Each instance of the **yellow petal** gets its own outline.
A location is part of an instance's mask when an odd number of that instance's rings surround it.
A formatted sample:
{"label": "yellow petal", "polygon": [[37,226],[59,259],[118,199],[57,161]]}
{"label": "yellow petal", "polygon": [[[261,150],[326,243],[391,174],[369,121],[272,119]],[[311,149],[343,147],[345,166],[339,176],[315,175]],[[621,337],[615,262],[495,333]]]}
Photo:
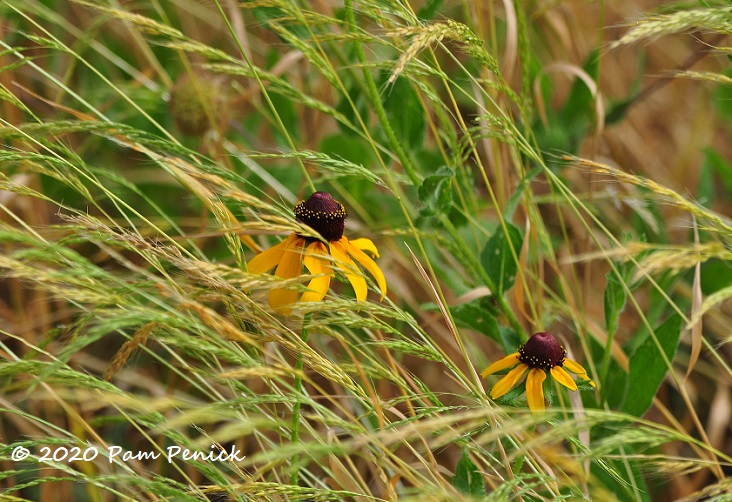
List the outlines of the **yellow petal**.
{"label": "yellow petal", "polygon": [[578,374],[578,377],[584,380],[588,381],[588,382],[592,387],[596,387],[596,385],[588,375],[584,374]]}
{"label": "yellow petal", "polygon": [[521,379],[528,368],[526,364],[521,363],[502,378],[492,389],[490,395],[492,399],[497,399],[504,395],[514,387],[519,381]]}
{"label": "yellow petal", "polygon": [[572,360],[565,358],[562,364],[563,367],[576,374],[587,374],[587,371],[578,363]]}
{"label": "yellow petal", "polygon": [[358,238],[360,239],[355,239],[350,242],[352,245],[361,250],[367,251],[373,255],[374,257],[379,258],[380,256],[378,251],[375,245],[370,239],[366,238]]}
{"label": "yellow petal", "polygon": [[514,366],[519,363],[518,357],[520,353],[516,352],[493,363],[481,373],[481,377],[485,378],[490,375],[499,371],[510,368]]}
{"label": "yellow petal", "polygon": [[546,373],[541,368],[534,368],[529,373],[527,378],[526,389],[527,402],[531,412],[542,412],[545,410],[545,406],[543,390],[543,382],[546,377]]}
{"label": "yellow petal", "polygon": [[328,290],[331,278],[333,274],[328,265],[330,260],[324,245],[322,242],[316,241],[309,245],[306,253],[303,258],[303,263],[310,274],[318,276],[311,279],[307,286],[309,291],[304,292],[300,299],[301,302],[317,302],[322,300],[325,296]]}
{"label": "yellow petal", "polygon": [[365,279],[358,269],[356,265],[348,255],[344,246],[340,241],[330,241],[330,250],[333,257],[339,270],[343,272],[351,284],[355,292],[358,301],[362,301],[366,299],[367,291],[367,287]]}
{"label": "yellow petal", "polygon": [[560,366],[553,366],[550,371],[553,378],[558,382],[573,391],[577,391],[577,385],[568,373]]}
{"label": "yellow petal", "polygon": [[[382,271],[372,259],[360,249],[354,245],[354,242],[361,240],[365,240],[371,242],[369,239],[357,239],[354,241],[350,241],[346,238],[342,237],[341,242],[349,253],[362,265],[363,265],[376,280],[378,286],[381,293],[381,299],[382,301],[387,291],[386,281]],[[376,255],[378,258],[378,253]]]}
{"label": "yellow petal", "polygon": [[[302,248],[305,241],[304,238],[296,237],[289,247],[286,248],[274,274],[283,279],[291,279],[300,276],[302,272]],[[270,292],[268,299],[269,305],[274,309],[283,310],[284,307],[294,304],[296,302],[298,293],[295,289],[285,288],[280,288]]]}
{"label": "yellow petal", "polygon": [[255,274],[260,274],[268,271],[276,267],[279,263],[286,249],[297,239],[297,235],[293,233],[280,243],[260,253],[250,260],[247,267],[249,272]]}
{"label": "yellow petal", "polygon": [[592,387],[596,387],[595,383],[592,380],[587,374],[587,371],[578,363],[572,360],[565,358],[562,366],[567,369],[578,375],[578,377],[589,382]]}

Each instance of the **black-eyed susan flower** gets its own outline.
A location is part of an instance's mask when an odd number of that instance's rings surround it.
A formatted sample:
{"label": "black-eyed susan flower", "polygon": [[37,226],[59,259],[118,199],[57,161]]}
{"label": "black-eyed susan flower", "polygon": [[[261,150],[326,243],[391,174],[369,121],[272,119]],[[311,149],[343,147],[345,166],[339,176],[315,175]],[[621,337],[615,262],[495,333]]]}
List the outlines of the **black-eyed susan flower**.
{"label": "black-eyed susan flower", "polygon": [[[250,273],[264,273],[274,268],[275,276],[285,279],[293,279],[303,274],[303,266],[312,277],[307,286],[307,290],[299,297],[299,302],[317,302],[322,300],[328,291],[331,280],[336,271],[343,273],[354,289],[357,301],[364,301],[367,295],[367,285],[363,274],[355,262],[361,265],[373,276],[380,291],[382,301],[387,289],[385,278],[381,270],[367,252],[378,258],[378,251],[371,239],[363,238],[349,240],[343,234],[347,213],[345,207],[328,193],[319,191],[314,193],[307,199],[296,204],[293,210],[298,221],[313,228],[322,238],[321,240],[293,233],[280,243],[254,257],[247,266]],[[267,301],[272,308],[287,312],[288,308],[298,300],[296,289],[280,288],[271,291]]]}
{"label": "black-eyed susan flower", "polygon": [[574,391],[578,389],[577,385],[565,368],[575,374],[580,378],[588,381],[591,386],[596,386],[589,377],[586,370],[577,362],[566,358],[566,351],[550,333],[542,332],[533,334],[526,343],[519,347],[517,351],[493,363],[480,374],[483,378],[500,371],[512,368],[491,390],[490,395],[491,399],[497,399],[506,394],[519,383],[528,370],[526,385],[527,404],[532,412],[542,412],[545,408],[543,385],[547,370],[557,382]]}

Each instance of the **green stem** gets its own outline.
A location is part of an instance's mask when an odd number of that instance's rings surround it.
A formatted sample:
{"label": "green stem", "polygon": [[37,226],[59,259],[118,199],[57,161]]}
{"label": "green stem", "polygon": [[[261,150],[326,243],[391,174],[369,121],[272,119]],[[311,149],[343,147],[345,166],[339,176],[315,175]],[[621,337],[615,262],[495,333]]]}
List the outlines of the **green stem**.
{"label": "green stem", "polygon": [[600,383],[601,381],[600,392],[601,400],[604,404],[607,400],[606,385],[609,368],[612,346],[614,339],[615,330],[612,333],[608,331],[600,372]]}
{"label": "green stem", "polygon": [[[295,396],[296,400],[293,408],[293,412],[291,432],[291,443],[295,444],[299,442],[300,410],[301,411],[303,359],[302,352],[299,351],[296,362],[296,370],[294,384]],[[312,313],[308,313],[304,315],[301,333],[301,340],[307,344],[309,337],[309,329]],[[295,468],[291,476],[291,485],[298,485],[299,475],[299,468],[298,466],[299,456],[297,453],[293,458],[292,464]]]}

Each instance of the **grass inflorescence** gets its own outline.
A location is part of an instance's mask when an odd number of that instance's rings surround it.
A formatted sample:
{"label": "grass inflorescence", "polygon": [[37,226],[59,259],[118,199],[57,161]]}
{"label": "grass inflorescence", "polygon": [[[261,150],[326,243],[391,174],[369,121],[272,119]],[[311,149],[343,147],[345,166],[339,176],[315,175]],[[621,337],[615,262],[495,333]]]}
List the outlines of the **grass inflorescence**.
{"label": "grass inflorescence", "polygon": [[0,498],[11,500],[352,500],[356,501],[493,500],[730,500],[730,353],[732,134],[729,4],[661,5],[643,15],[636,3],[384,2],[349,0],[341,4],[284,0],[140,2],[6,0],[0,4],[0,292]]}

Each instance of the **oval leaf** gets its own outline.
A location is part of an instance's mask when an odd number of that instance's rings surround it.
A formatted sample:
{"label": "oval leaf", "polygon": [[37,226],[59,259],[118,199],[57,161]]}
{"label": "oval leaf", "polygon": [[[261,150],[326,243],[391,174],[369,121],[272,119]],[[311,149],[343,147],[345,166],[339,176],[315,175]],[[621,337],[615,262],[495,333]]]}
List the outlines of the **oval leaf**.
{"label": "oval leaf", "polygon": [[523,235],[517,227],[507,221],[505,223],[506,229],[505,233],[503,227],[499,226],[489,240],[481,254],[481,263],[493,284],[487,284],[494,294],[500,295],[512,287],[515,282],[517,267],[516,258],[520,253],[523,242]]}
{"label": "oval leaf", "polygon": [[[629,361],[629,387],[627,395],[622,411],[632,415],[640,417],[650,408],[652,401],[658,390],[668,369],[666,362],[659,354],[659,348],[650,335],[643,344],[638,348]],[[668,361],[673,361],[679,342],[682,325],[682,320],[680,316],[675,314],[655,330],[655,335],[663,350]]]}

